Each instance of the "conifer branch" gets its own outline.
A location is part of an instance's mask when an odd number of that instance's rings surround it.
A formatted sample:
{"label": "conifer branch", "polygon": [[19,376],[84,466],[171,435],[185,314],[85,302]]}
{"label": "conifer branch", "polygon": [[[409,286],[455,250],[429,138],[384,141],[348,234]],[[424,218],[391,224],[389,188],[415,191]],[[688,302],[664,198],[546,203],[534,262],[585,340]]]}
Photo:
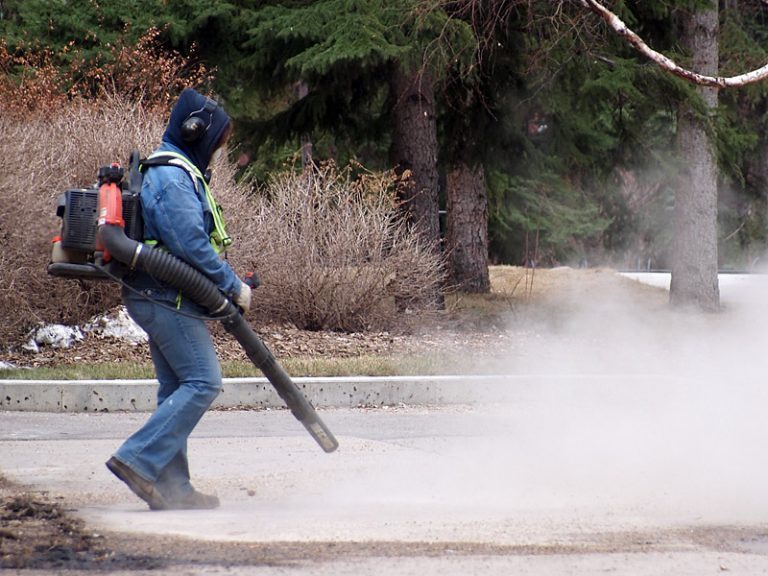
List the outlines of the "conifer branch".
{"label": "conifer branch", "polygon": [[768,64],[762,67],[743,74],[731,77],[709,76],[699,74],[679,66],[676,62],[651,48],[616,15],[596,0],[578,0],[584,7],[601,17],[617,34],[623,38],[640,53],[666,70],[675,75],[698,85],[723,88],[745,86],[762,80],[768,77]]}

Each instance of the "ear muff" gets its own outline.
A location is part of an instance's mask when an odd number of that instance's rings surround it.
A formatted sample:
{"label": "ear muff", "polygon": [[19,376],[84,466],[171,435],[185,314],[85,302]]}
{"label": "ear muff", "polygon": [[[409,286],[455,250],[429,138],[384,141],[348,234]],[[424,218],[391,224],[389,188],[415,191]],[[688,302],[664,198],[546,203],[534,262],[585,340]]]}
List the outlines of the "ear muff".
{"label": "ear muff", "polygon": [[[201,140],[211,125],[214,112],[218,106],[217,102],[210,98],[206,98],[206,102],[202,108],[191,112],[183,122],[181,126],[181,136],[185,143],[192,144]],[[207,121],[198,115],[208,113]]]}

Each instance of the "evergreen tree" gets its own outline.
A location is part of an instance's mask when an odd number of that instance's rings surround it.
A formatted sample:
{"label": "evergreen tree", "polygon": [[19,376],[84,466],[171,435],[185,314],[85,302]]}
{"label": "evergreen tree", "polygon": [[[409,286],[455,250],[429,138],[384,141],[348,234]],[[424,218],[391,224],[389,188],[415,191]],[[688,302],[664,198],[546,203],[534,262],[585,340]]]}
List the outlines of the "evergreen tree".
{"label": "evergreen tree", "polygon": [[[3,23],[3,30],[7,42],[13,46],[27,46],[36,45],[48,47],[54,52],[74,54],[79,51],[86,59],[90,59],[110,45],[115,43],[128,28],[139,14],[151,12],[156,3],[151,0],[134,0],[95,2],[88,0],[17,0],[6,3],[12,16]],[[136,30],[133,36],[135,41],[144,30]]]}
{"label": "evergreen tree", "polygon": [[[728,125],[734,114],[715,115],[719,89],[745,86],[766,77],[768,68],[761,63],[753,70],[743,64],[755,50],[736,50],[734,59],[742,63],[736,76],[725,78],[720,75],[720,18],[718,2],[679,2],[679,9],[669,11],[670,19],[680,23],[682,47],[686,50],[686,58],[681,66],[653,51],[638,36],[616,21],[615,16],[596,0],[585,0],[583,4],[599,15],[643,54],[664,69],[694,84],[695,88],[689,91],[689,97],[681,103],[677,117],[678,146],[683,163],[675,197],[675,238],[673,257],[671,300],[674,304],[693,305],[706,310],[716,310],[719,306],[717,273],[719,262],[717,230],[719,168],[716,161],[716,145],[720,140],[720,165],[740,170],[733,160],[744,152],[757,139],[736,135]],[[759,38],[761,25],[736,30],[730,25],[728,37],[742,46],[750,47],[748,28]],[[724,23],[731,24],[736,20],[727,13],[739,7],[738,3],[726,3]],[[733,153],[726,152],[724,142],[736,143]],[[749,100],[743,97],[740,106]]]}
{"label": "evergreen tree", "polygon": [[[473,44],[472,32],[462,23],[449,20],[441,10],[417,12],[418,3],[412,0],[380,1],[320,0],[262,7],[249,13],[253,22],[245,48],[249,53],[242,61],[244,72],[258,85],[267,88],[271,103],[282,97],[283,107],[252,128],[278,141],[324,130],[359,142],[365,138],[389,139],[389,160],[407,180],[402,188],[404,205],[412,223],[421,229],[430,243],[437,246],[439,235],[434,85],[452,51]],[[297,100],[291,91],[299,83],[307,87],[306,95]],[[391,121],[391,131],[381,128]]]}
{"label": "evergreen tree", "polygon": [[[767,244],[768,218],[768,136],[766,123],[768,108],[768,83],[763,82],[736,89],[720,90],[720,106],[717,127],[717,153],[723,179],[719,206],[719,214],[721,226],[719,252],[721,262],[724,266],[750,269],[763,258]],[[739,4],[721,11],[720,42],[720,71],[728,77],[761,66],[768,60],[765,40],[768,35],[768,12],[757,4]]]}
{"label": "evergreen tree", "polygon": [[[489,175],[491,250],[496,258],[509,262],[522,262],[533,258],[548,261],[580,261],[606,249],[621,250],[631,243],[629,206],[621,194],[619,173],[641,170],[651,148],[670,145],[672,131],[659,131],[655,126],[668,108],[674,106],[674,95],[680,92],[670,80],[653,68],[639,65],[628,47],[610,35],[595,35],[594,26],[584,28],[584,17],[564,22],[555,30],[551,3],[519,3],[518,10],[500,14],[485,3],[469,2],[456,12],[484,32],[480,70],[476,82],[458,82],[445,91],[448,102],[442,124],[445,162],[481,163]],[[574,34],[563,34],[561,29],[575,30]]]}

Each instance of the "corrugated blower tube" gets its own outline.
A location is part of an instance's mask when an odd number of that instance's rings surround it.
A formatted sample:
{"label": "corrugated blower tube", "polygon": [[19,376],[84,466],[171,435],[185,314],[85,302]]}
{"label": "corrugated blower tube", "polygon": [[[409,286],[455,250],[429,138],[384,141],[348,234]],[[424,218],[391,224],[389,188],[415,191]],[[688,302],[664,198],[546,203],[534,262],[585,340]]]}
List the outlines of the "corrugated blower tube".
{"label": "corrugated blower tube", "polygon": [[105,254],[104,260],[115,259],[133,269],[143,270],[159,280],[183,291],[186,297],[206,308],[213,318],[220,320],[227,331],[239,342],[254,365],[261,370],[291,411],[325,452],[333,452],[339,445],[332,433],[319,417],[311,403],[307,400],[256,333],[251,328],[237,307],[207,277],[185,262],[171,254],[141,243],[126,236],[123,223],[120,188],[107,179],[100,185],[99,198],[97,239]]}

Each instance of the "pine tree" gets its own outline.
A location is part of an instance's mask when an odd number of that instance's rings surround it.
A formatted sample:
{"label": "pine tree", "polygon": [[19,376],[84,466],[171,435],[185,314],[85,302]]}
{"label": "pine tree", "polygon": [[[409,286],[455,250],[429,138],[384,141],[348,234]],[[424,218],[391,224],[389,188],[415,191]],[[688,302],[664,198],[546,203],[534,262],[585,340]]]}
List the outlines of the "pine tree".
{"label": "pine tree", "polygon": [[[434,84],[440,80],[445,61],[458,46],[471,45],[474,40],[468,26],[449,20],[441,10],[417,11],[418,3],[412,0],[381,1],[321,0],[260,8],[251,11],[252,24],[245,50],[251,52],[242,61],[244,73],[250,75],[254,83],[267,87],[273,103],[278,96],[283,96],[284,108],[254,127],[278,140],[324,130],[341,135],[357,132],[358,142],[365,133],[390,139],[389,161],[408,180],[402,188],[404,204],[411,223],[423,232],[428,242],[436,247],[439,242],[437,155]],[[291,97],[291,89],[297,82],[307,86],[307,95],[299,100]],[[381,130],[382,121],[391,121],[391,130]]]}
{"label": "pine tree", "polygon": [[[740,111],[716,115],[719,89],[731,89],[745,86],[766,78],[768,68],[761,62],[755,67],[737,66],[738,72],[728,78],[721,76],[719,63],[721,46],[719,3],[706,1],[696,2],[679,2],[676,11],[668,6],[660,11],[668,14],[671,21],[680,21],[681,45],[686,51],[683,67],[655,52],[596,0],[584,0],[584,5],[604,19],[621,36],[625,38],[645,56],[665,70],[690,82],[695,86],[679,107],[677,132],[680,155],[684,161],[675,196],[675,239],[673,255],[671,302],[680,305],[692,305],[705,310],[716,310],[719,306],[718,282],[717,276],[719,261],[717,230],[718,210],[718,183],[720,172],[716,159],[716,147],[719,141],[719,165],[735,170],[737,182],[740,178],[737,158],[759,139],[737,134],[730,124],[735,116],[743,116],[749,97],[738,98]],[[765,34],[764,23],[756,19],[749,25],[737,30],[732,25],[736,19],[730,13],[741,8],[738,2],[724,4],[723,22],[729,24],[727,38],[736,40],[741,49],[731,50],[729,56],[742,63],[748,60],[755,42],[749,38],[750,32],[758,39]],[[725,142],[736,144],[731,152],[726,150]]]}
{"label": "pine tree", "polygon": [[[477,76],[459,79],[444,92],[447,102],[442,122],[443,159],[450,173],[459,174],[475,165],[483,165],[489,190],[490,244],[495,257],[505,262],[582,260],[594,249],[621,248],[629,220],[617,187],[616,165],[631,170],[639,167],[636,154],[649,145],[648,132],[656,114],[671,103],[669,81],[653,84],[664,75],[640,66],[631,57],[623,57],[630,49],[608,35],[594,35],[594,27],[583,28],[583,17],[563,22],[555,29],[552,3],[517,3],[518,10],[494,11],[499,4],[467,1],[457,15],[472,22],[478,36],[484,37]],[[574,30],[574,34],[564,34],[561,30]],[[476,183],[482,173],[474,171]]]}
{"label": "pine tree", "polygon": [[[97,3],[89,0],[16,0],[8,3],[8,8],[14,16],[3,23],[4,34],[7,42],[12,46],[44,46],[57,53],[80,54],[87,60],[93,59],[99,53],[104,51],[129,29],[136,16],[143,13],[151,13],[155,3],[151,0],[126,0],[119,2],[112,0]],[[144,30],[136,30],[132,37],[135,41]]]}

